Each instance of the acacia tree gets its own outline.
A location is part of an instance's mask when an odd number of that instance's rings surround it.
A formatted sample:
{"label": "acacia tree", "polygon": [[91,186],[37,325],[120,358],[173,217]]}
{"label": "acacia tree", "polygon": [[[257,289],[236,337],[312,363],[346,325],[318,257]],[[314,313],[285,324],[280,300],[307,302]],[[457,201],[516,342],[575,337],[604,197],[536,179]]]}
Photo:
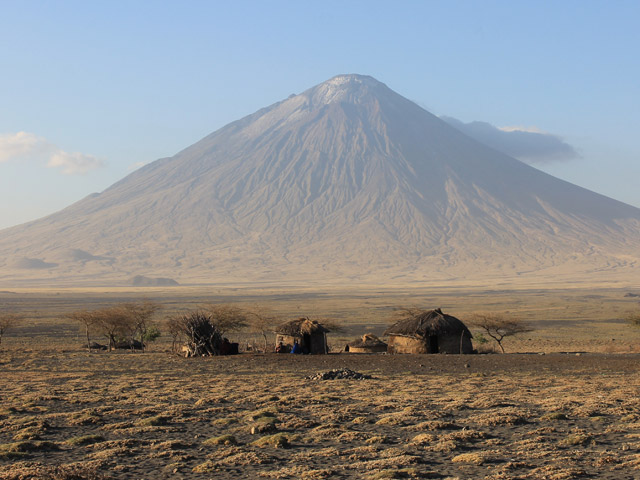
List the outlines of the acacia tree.
{"label": "acacia tree", "polygon": [[7,332],[6,331],[15,326],[23,317],[19,315],[10,313],[0,313],[0,346],[1,344],[3,335]]}
{"label": "acacia tree", "polygon": [[95,312],[87,310],[81,310],[66,314],[65,318],[75,321],[81,324],[81,326],[84,326],[87,344],[87,347],[91,353],[91,344],[90,335],[91,331],[96,325],[96,319]]}
{"label": "acacia tree", "polygon": [[475,313],[470,318],[469,323],[483,330],[487,335],[495,340],[503,353],[506,353],[502,343],[505,338],[522,333],[530,332],[534,329],[525,324],[521,320],[503,314],[491,313]]}
{"label": "acacia tree", "polygon": [[175,355],[178,353],[178,344],[181,339],[184,335],[185,329],[183,324],[184,320],[184,315],[178,315],[176,316],[167,317],[165,320],[164,326],[166,330],[172,338],[172,351]]}
{"label": "acacia tree", "polygon": [[120,339],[131,337],[133,330],[133,323],[131,318],[120,304],[115,306],[107,307],[93,312],[95,320],[95,324],[101,335],[107,338],[109,352],[114,349]]}
{"label": "acacia tree", "polygon": [[91,350],[90,333],[94,331],[107,338],[109,352],[120,342],[125,341],[134,350],[137,336],[139,340],[140,348],[144,351],[145,340],[160,333],[152,322],[152,316],[161,308],[156,304],[146,300],[138,303],[122,303],[92,311],[84,310],[68,313],[65,317],[78,322],[84,326],[88,348]]}
{"label": "acacia tree", "polygon": [[124,316],[128,317],[127,330],[132,348],[133,348],[135,337],[137,334],[143,353],[145,347],[145,343],[155,325],[152,321],[152,318],[161,307],[159,305],[148,300],[138,303],[127,303],[119,305],[123,312]]}
{"label": "acacia tree", "polygon": [[264,352],[268,352],[268,339],[267,335],[272,331],[274,326],[277,321],[277,317],[264,307],[260,306],[256,306],[247,312],[248,320],[251,331],[262,335],[264,342]]}

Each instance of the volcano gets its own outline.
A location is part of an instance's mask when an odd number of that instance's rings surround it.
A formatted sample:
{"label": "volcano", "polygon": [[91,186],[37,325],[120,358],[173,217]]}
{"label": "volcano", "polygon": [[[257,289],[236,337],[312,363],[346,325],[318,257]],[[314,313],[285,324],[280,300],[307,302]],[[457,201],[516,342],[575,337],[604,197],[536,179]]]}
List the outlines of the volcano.
{"label": "volcano", "polygon": [[640,210],[558,179],[473,140],[373,78],[359,75],[340,75],[228,125],[173,156],[146,165],[105,190],[46,218],[0,231],[0,283],[121,284],[133,276],[160,277],[186,284],[367,284],[378,285],[472,283],[494,285],[523,280],[537,282],[628,280],[640,259]]}

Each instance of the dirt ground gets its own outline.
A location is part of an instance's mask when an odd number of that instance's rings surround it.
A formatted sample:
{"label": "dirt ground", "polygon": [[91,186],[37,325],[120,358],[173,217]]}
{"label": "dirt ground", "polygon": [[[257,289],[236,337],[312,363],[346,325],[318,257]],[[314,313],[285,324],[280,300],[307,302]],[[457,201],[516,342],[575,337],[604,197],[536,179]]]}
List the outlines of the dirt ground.
{"label": "dirt ground", "polygon": [[[478,290],[426,289],[330,291],[185,288],[137,290],[1,290],[0,310],[20,313],[24,319],[3,337],[0,352],[0,480],[199,479],[226,478],[355,479],[433,478],[438,479],[640,479],[640,329],[632,329],[624,315],[639,308],[640,287],[629,288],[574,288],[539,290]],[[162,316],[187,311],[207,303],[227,303],[268,312],[283,321],[302,316],[331,320],[344,328],[328,337],[333,352],[367,331],[381,335],[398,306],[440,307],[464,320],[475,311],[501,312],[523,319],[534,331],[505,340],[506,355],[353,355],[302,356],[248,353],[232,357],[182,359],[169,353],[171,339],[165,335],[145,353],[117,352],[88,353],[82,348],[83,332],[63,316],[73,310],[92,309],[145,298],[162,305]],[[366,380],[311,380],[306,377],[343,367],[374,377]],[[234,338],[244,349],[263,344],[262,336],[240,331]],[[480,331],[472,327],[476,347],[492,347],[478,344]]]}
{"label": "dirt ground", "polygon": [[[11,344],[0,353],[0,479],[46,478],[59,479],[154,479],[267,478],[298,479],[351,478],[380,479],[411,478],[458,479],[632,479],[640,477],[640,354],[626,354],[386,355],[335,354],[323,356],[248,354],[231,357],[181,359],[159,349],[146,353],[86,353],[79,348],[47,347],[31,349]],[[305,377],[338,368],[346,368],[373,376],[367,380],[310,380]]]}

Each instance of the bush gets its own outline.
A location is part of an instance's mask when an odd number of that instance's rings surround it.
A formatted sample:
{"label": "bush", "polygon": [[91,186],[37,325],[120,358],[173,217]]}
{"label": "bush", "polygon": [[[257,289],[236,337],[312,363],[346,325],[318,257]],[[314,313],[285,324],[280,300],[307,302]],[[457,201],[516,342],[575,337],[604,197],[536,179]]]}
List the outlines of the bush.
{"label": "bush", "polygon": [[186,341],[187,356],[191,357],[198,356],[208,356],[219,355],[223,339],[221,332],[216,326],[208,312],[198,311],[168,319],[168,327],[169,331],[173,337],[173,347],[175,353],[176,351],[177,343],[180,338]]}

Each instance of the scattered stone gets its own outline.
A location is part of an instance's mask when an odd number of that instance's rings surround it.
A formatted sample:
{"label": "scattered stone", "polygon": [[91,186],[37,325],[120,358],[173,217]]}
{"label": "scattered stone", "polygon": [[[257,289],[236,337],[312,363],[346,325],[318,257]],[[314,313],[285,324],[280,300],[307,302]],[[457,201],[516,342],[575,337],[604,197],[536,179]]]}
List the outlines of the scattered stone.
{"label": "scattered stone", "polygon": [[278,431],[277,426],[273,423],[259,423],[252,426],[250,432],[253,435],[264,433],[273,433]]}
{"label": "scattered stone", "polygon": [[314,375],[309,376],[305,377],[310,380],[324,380],[345,379],[356,380],[371,379],[372,376],[364,374],[359,373],[351,370],[347,368],[343,368],[339,369],[334,369],[327,372],[322,373],[318,373]]}

